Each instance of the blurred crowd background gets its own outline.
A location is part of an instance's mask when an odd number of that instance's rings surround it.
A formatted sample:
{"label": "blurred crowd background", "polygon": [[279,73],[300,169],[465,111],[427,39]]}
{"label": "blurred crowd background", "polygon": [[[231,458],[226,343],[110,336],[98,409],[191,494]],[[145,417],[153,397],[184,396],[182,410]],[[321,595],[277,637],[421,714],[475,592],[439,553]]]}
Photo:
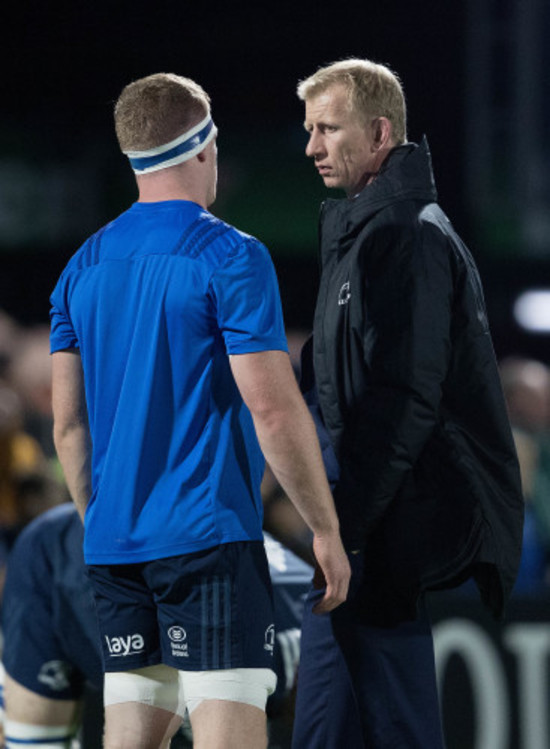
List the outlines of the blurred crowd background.
{"label": "blurred crowd background", "polygon": [[[195,77],[212,96],[214,118],[219,128],[220,180],[215,213],[267,243],[278,271],[293,360],[298,373],[300,347],[310,328],[318,279],[316,248],[317,212],[326,191],[304,155],[303,111],[294,93],[297,81],[324,63],[347,56],[369,57],[393,66],[403,80],[409,108],[409,140],[417,141],[426,133],[432,152],[441,203],[472,250],[482,272],[494,341],[521,461],[527,508],[524,561],[517,587],[529,589],[550,584],[550,137],[550,53],[545,41],[550,36],[550,6],[542,0],[468,0],[458,3],[386,1],[335,5],[321,2],[269,5],[237,2],[220,7],[168,2],[23,2],[4,10],[4,26],[0,160],[0,568],[15,537],[29,519],[67,496],[52,447],[48,339],[48,298],[63,264],[85,238],[136,199],[131,172],[117,148],[112,125],[112,104],[127,81],[163,69]],[[266,527],[299,553],[308,556],[309,534],[268,472],[264,481]]]}

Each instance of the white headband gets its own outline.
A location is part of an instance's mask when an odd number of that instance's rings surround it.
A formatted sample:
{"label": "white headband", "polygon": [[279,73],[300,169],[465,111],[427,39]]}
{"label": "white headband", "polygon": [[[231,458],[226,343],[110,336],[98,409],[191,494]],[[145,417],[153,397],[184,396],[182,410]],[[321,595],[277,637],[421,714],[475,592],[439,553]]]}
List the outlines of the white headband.
{"label": "white headband", "polygon": [[169,167],[183,162],[191,158],[203,150],[206,146],[216,135],[217,130],[209,113],[201,122],[175,139],[161,146],[143,151],[124,151],[135,173],[140,175]]}

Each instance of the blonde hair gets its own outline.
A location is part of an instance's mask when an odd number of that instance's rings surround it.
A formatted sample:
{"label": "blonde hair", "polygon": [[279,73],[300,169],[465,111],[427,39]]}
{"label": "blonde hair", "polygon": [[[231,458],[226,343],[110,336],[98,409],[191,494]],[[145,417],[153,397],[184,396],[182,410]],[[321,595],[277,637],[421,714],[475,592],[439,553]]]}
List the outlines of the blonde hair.
{"label": "blonde hair", "polygon": [[365,122],[374,117],[384,116],[391,122],[394,142],[401,144],[407,140],[406,125],[406,108],[403,87],[398,77],[388,66],[361,59],[346,59],[318,69],[314,74],[299,82],[297,92],[299,98],[305,101],[325,92],[328,88],[337,85],[343,85],[348,92],[350,108]]}
{"label": "blonde hair", "polygon": [[210,112],[210,98],[200,85],[190,79],[170,73],[158,73],[137,80],[127,85],[121,93],[115,105],[114,114],[116,135],[122,151],[140,151],[158,147],[172,141],[196,124]]}

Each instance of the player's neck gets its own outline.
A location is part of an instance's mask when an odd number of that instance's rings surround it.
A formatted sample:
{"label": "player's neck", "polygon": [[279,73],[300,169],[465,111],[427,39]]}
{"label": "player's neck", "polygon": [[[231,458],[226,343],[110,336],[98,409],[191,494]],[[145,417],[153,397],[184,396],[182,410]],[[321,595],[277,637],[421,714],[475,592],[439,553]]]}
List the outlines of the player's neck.
{"label": "player's neck", "polygon": [[136,177],[139,193],[139,202],[158,202],[176,200],[184,200],[194,202],[205,208],[207,203],[206,188],[201,184],[201,180],[193,179],[193,175],[183,175],[175,170],[163,170]]}

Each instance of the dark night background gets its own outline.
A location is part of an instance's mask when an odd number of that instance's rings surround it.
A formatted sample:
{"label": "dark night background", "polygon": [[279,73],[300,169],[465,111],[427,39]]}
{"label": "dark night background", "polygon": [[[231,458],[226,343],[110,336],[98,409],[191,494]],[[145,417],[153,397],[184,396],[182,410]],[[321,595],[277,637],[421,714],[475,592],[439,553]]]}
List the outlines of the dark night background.
{"label": "dark night background", "polygon": [[[49,293],[66,259],[90,233],[126,207],[135,197],[132,174],[117,148],[112,122],[112,106],[124,84],[135,78],[157,71],[173,71],[197,79],[212,96],[214,118],[219,128],[220,170],[219,198],[213,208],[215,214],[258,236],[270,247],[279,274],[288,325],[308,328],[317,284],[316,227],[319,203],[327,193],[304,154],[303,107],[294,94],[297,81],[325,63],[350,55],[388,63],[403,79],[409,110],[409,139],[415,141],[428,135],[441,204],[472,250],[482,270],[497,352],[502,355],[516,351],[550,359],[546,336],[523,335],[512,321],[510,309],[517,290],[538,282],[547,274],[547,232],[533,250],[521,236],[522,217],[514,193],[515,177],[510,128],[517,110],[517,63],[526,44],[533,50],[537,39],[516,39],[523,9],[537,0],[497,2],[400,2],[200,3],[160,1],[24,2],[3,11],[0,147],[0,306],[25,324],[47,321]],[[531,35],[549,20],[539,3],[540,17],[531,20]],[[500,145],[495,157],[488,153],[487,142]],[[475,107],[481,93],[486,105],[481,115]],[[539,196],[545,192],[549,178],[543,175]]]}

